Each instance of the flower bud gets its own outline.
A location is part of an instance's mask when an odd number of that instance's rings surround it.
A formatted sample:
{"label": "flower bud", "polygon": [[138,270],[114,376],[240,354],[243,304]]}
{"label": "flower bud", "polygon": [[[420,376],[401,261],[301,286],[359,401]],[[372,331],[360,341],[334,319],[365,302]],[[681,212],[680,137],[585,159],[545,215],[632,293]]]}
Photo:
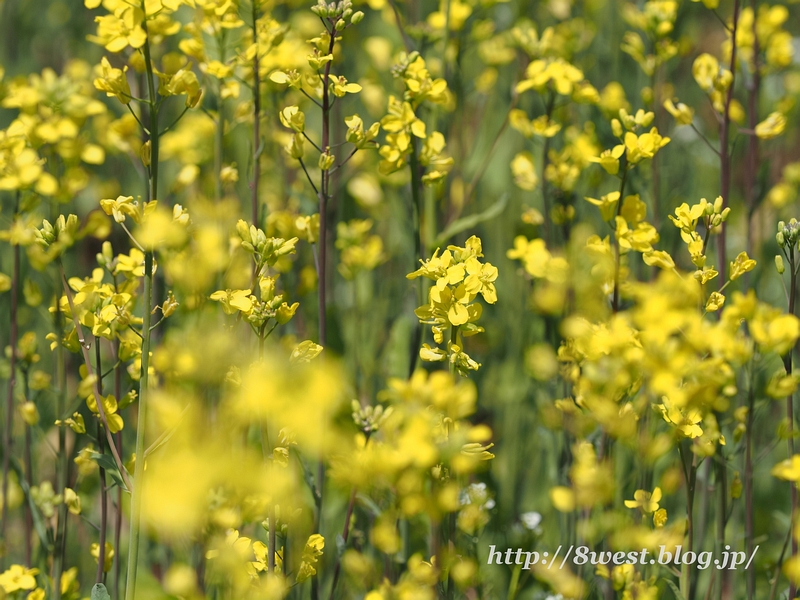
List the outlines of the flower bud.
{"label": "flower bud", "polygon": [[35,426],[39,421],[39,414],[36,405],[32,402],[28,401],[18,406],[23,420],[28,426]]}
{"label": "flower bud", "polygon": [[613,134],[617,137],[621,137],[623,133],[622,126],[618,119],[612,119],[611,124]]}
{"label": "flower bud", "polygon": [[775,264],[777,272],[782,275],[785,271],[785,266],[782,258],[780,255],[776,255],[775,258]]}
{"label": "flower bud", "polygon": [[783,232],[779,231],[776,235],[776,241],[779,246],[782,247],[785,245],[785,241]]}
{"label": "flower bud", "polygon": [[330,154],[330,148],[326,148],[325,152],[320,155],[318,163],[319,168],[323,171],[327,171],[331,168],[333,164],[335,159],[335,155]]}
{"label": "flower bud", "polygon": [[714,206],[714,212],[719,213],[722,211],[724,202],[722,196],[718,196],[715,200],[714,203],[713,208]]}
{"label": "flower bud", "polygon": [[345,29],[346,28],[346,24],[345,20],[340,18],[336,23],[335,27],[337,31],[341,31]]}
{"label": "flower bud", "polygon": [[355,25],[356,24],[360,23],[363,19],[365,15],[362,11],[357,11],[352,15],[351,19],[351,23]]}
{"label": "flower bud", "polygon": [[171,316],[179,306],[178,302],[175,298],[173,293],[169,291],[166,299],[162,305],[162,314],[164,318]]}
{"label": "flower bud", "polygon": [[144,166],[146,167],[150,166],[151,162],[151,143],[148,139],[148,141],[144,143],[141,147],[140,152],[140,157]]}

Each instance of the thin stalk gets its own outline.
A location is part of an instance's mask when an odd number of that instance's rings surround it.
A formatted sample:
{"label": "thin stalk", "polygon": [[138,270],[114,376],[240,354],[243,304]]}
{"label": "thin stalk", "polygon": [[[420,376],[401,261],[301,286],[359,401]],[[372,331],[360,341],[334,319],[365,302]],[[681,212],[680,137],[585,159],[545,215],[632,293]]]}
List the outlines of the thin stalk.
{"label": "thin stalk", "polygon": [[[221,173],[223,161],[224,131],[225,122],[224,117],[224,111],[225,105],[222,96],[222,87],[225,81],[220,78],[218,88],[216,129],[215,134],[215,148],[214,157],[215,179],[215,196],[217,203],[222,200],[223,193]],[[219,61],[224,64],[225,60],[225,30],[223,29],[218,40]]]}
{"label": "thin stalk", "polygon": [[[132,494],[132,504],[125,600],[135,600],[141,528],[141,508],[143,484],[145,444],[148,402],[149,368],[151,311],[152,301],[153,269],[153,251],[146,251],[145,257],[143,325],[140,384],[139,388],[135,470],[134,477],[136,484]],[[146,76],[149,95],[149,106],[151,131],[158,132],[158,106],[151,58],[145,1],[140,4],[144,13],[142,26],[148,37],[143,47],[146,66]],[[158,196],[159,138],[157,133],[151,137],[150,198],[155,200]]]}
{"label": "thin stalk", "polygon": [[[723,457],[720,452],[715,458],[716,474],[716,482],[718,498],[718,504],[716,517],[717,525],[717,552],[720,557],[725,547],[725,537],[727,502],[726,465]],[[726,577],[725,573],[721,573],[716,591],[717,600],[722,600]]]}
{"label": "thin stalk", "polygon": [[[720,189],[723,200],[723,208],[727,206],[729,201],[731,173],[731,158],[729,146],[730,120],[730,107],[734,92],[736,67],[737,41],[736,37],[739,17],[740,0],[734,0],[733,21],[731,36],[731,57],[730,62],[731,82],[727,92],[721,124],[720,139]],[[726,280],[726,224],[722,222],[718,243],[718,268],[721,282]]]}
{"label": "thin stalk", "polygon": [[[113,598],[118,599],[120,586],[121,562],[120,543],[123,512],[122,503],[123,491],[121,487],[117,485],[116,511],[114,525],[114,563],[113,567],[114,571],[113,594]],[[119,452],[122,454],[123,448],[123,440],[121,432],[117,432],[116,437]]]}
{"label": "thin stalk", "polygon": [[[613,292],[612,309],[615,314],[619,311],[619,293],[620,281],[621,259],[621,251],[617,237],[614,234],[615,264],[614,288]],[[620,215],[624,198],[624,194],[628,172],[627,163],[622,174],[618,203],[617,204],[617,216]]]}
{"label": "thin stalk", "polygon": [[276,545],[277,541],[276,532],[277,526],[274,505],[270,505],[268,513],[269,530],[268,535],[268,573],[272,575],[275,571],[276,561]]}
{"label": "thin stalk", "polygon": [[[16,383],[16,359],[18,332],[17,314],[18,304],[20,260],[19,245],[13,245],[13,252],[12,283],[11,281],[10,333],[9,344],[11,348],[9,377],[7,385],[6,416],[3,463],[2,499],[4,499],[2,509],[2,525],[0,529],[0,537],[4,542],[9,539],[7,535],[8,511],[8,499],[10,460],[13,444],[14,404],[14,390]],[[0,557],[0,566],[4,564],[4,559]]]}
{"label": "thin stalk", "polygon": [[[696,457],[693,457],[691,463],[687,463],[687,456],[681,443],[678,447],[686,488],[687,516],[687,529],[686,533],[687,541],[687,547],[685,552],[692,551],[693,545],[694,524],[693,521],[693,509],[697,467],[696,466]],[[684,597],[688,600],[692,600],[694,596],[694,589],[697,583],[692,579],[691,566],[683,563],[682,567],[680,581],[680,589]]]}
{"label": "thin stalk", "polygon": [[[755,233],[752,221],[756,208],[757,193],[756,182],[759,159],[759,138],[754,135],[749,135],[745,161],[745,168],[743,172],[745,197],[747,208],[748,226],[747,247],[748,255],[753,257],[754,247],[754,237]],[[754,130],[758,122],[758,100],[761,84],[761,79],[759,59],[760,47],[757,29],[756,6],[755,0],[751,0],[750,4],[754,15],[752,25],[753,47],[753,69],[751,80],[747,86],[748,122],[749,129]]]}
{"label": "thin stalk", "polygon": [[[322,170],[318,196],[319,200],[320,230],[318,287],[319,317],[319,342],[324,348],[327,344],[326,293],[327,263],[327,243],[328,219],[327,211],[328,207],[330,175],[328,171]],[[322,135],[321,146],[324,151],[330,147],[330,136],[331,104],[329,86],[330,81],[331,61],[325,64],[324,74],[322,80],[323,87],[322,110]],[[337,31],[334,25],[330,33],[329,55],[333,53]]]}
{"label": "thin stalk", "polygon": [[[412,271],[417,269],[417,260],[425,260],[422,223],[423,217],[423,191],[418,152],[418,139],[412,138],[412,149],[409,161],[409,167],[411,171],[411,189],[412,203],[411,212],[414,231],[415,255]],[[409,377],[413,374],[419,364],[419,351],[422,341],[423,329],[421,323],[417,322],[411,344],[409,363]],[[417,305],[422,306],[425,302],[425,288],[423,278],[419,277],[416,284],[417,290]]]}
{"label": "thin stalk", "polygon": [[[25,503],[25,563],[28,568],[32,567],[32,548],[33,516],[31,510],[30,503]],[[31,456],[32,449],[31,428],[26,422],[25,427],[24,450],[25,476],[29,490],[33,484],[32,454]],[[23,372],[24,393],[26,401],[28,400],[29,387],[28,386],[28,369],[24,367]]]}
{"label": "thin stalk", "polygon": [[[748,408],[745,437],[745,457],[744,482],[745,504],[745,542],[747,555],[752,556],[753,548],[754,528],[753,488],[752,437],[754,402],[754,395],[751,366],[747,404]],[[747,599],[752,600],[755,596],[755,569],[746,569]]]}
{"label": "thin stalk", "polygon": [[253,62],[253,75],[254,79],[253,88],[254,111],[253,170],[251,186],[251,218],[254,225],[258,228],[258,190],[260,174],[260,157],[261,153],[260,126],[260,114],[261,108],[259,62],[257,21],[258,19],[258,4],[259,0],[252,0],[253,41],[256,45]]}
{"label": "thin stalk", "polygon": [[[106,473],[103,467],[99,466],[101,522],[99,531],[98,548],[98,565],[96,573],[95,583],[104,583],[105,548],[108,513],[108,498],[106,486]],[[99,375],[102,371],[101,356],[101,352],[99,338],[95,337],[95,357],[96,369],[98,376],[98,390],[102,395],[103,389],[102,379]],[[98,450],[100,454],[104,454],[104,442],[100,422],[97,426]]]}
{"label": "thin stalk", "polygon": [[[348,542],[351,518],[354,510],[356,495],[356,488],[352,489],[349,501],[342,533],[342,538],[345,544]],[[341,565],[340,559],[337,555],[336,563],[334,569],[333,579],[329,596],[329,600],[334,600],[334,596],[339,577]]]}
{"label": "thin stalk", "polygon": [[[786,400],[787,436],[788,456],[793,458],[795,450],[793,430],[794,426],[793,394],[789,394]],[[795,307],[797,282],[797,275],[795,265],[796,258],[793,245],[788,254],[790,265],[790,283],[788,313],[793,316]],[[793,528],[797,514],[798,498],[797,486],[790,482],[791,518]],[[793,370],[792,348],[783,356],[784,367],[787,375],[791,375]],[[790,557],[794,557],[799,549],[796,537],[791,535],[791,550]],[[789,598],[794,598],[797,591],[797,585],[790,579]]]}
{"label": "thin stalk", "polygon": [[[541,180],[543,204],[544,216],[544,227],[545,241],[548,247],[551,247],[554,242],[554,232],[551,226],[550,203],[546,176],[546,172],[549,162],[550,137],[546,137],[543,146],[542,167],[540,180]],[[555,94],[550,90],[546,108],[546,115],[549,121],[552,114],[555,103]]]}
{"label": "thin stalk", "polygon": [[[327,306],[326,295],[327,279],[328,209],[330,177],[329,171],[323,170],[320,175],[321,179],[318,193],[320,226],[319,235],[318,284],[318,293],[319,345],[327,347],[327,319],[326,310]],[[322,133],[321,146],[326,152],[330,146],[331,126],[331,111],[332,105],[329,88],[332,60],[325,64],[324,73],[322,79],[323,88],[322,107]],[[325,476],[325,469],[324,462],[320,458],[317,468],[317,487],[319,496],[314,521],[314,532],[319,533],[321,525],[321,507]],[[335,24],[331,24],[328,54],[333,54],[337,33]],[[312,578],[312,600],[319,600],[319,589],[318,578]]]}
{"label": "thin stalk", "polygon": [[[54,318],[55,331],[58,341],[56,348],[55,380],[58,386],[57,409],[59,415],[64,415],[66,404],[66,369],[64,347],[60,341],[63,333],[63,316],[57,294],[56,298]],[[53,562],[53,594],[55,600],[61,600],[61,583],[63,570],[64,554],[66,543],[66,530],[67,506],[63,502],[58,509],[58,517]],[[58,427],[57,486],[59,493],[63,494],[68,482],[68,470],[69,466],[66,448],[66,427]],[[56,280],[55,290],[61,284]]]}

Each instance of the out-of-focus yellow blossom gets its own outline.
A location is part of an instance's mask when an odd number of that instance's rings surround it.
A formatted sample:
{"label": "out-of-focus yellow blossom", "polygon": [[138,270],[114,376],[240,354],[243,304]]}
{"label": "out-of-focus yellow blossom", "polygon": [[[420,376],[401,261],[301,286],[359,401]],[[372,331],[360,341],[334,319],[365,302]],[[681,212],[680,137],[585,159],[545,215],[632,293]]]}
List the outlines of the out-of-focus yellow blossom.
{"label": "out-of-focus yellow blossom", "polygon": [[514,177],[514,182],[519,188],[527,191],[531,191],[535,189],[538,183],[538,177],[536,173],[533,156],[528,152],[522,152],[515,155],[511,162],[511,170]]}
{"label": "out-of-focus yellow blossom", "polygon": [[[115,552],[113,546],[110,542],[105,542],[103,572],[107,573],[110,571],[113,564],[113,560]],[[94,558],[96,563],[99,561],[100,551],[99,543],[93,543],[90,548],[90,555]]]}
{"label": "out-of-focus yellow blossom", "polygon": [[39,569],[35,568],[29,569],[21,565],[16,564],[12,564],[6,571],[0,574],[0,585],[6,594],[11,594],[23,590],[32,590],[37,587],[36,577],[39,573]]}
{"label": "out-of-focus yellow blossom", "polygon": [[773,112],[763,121],[762,121],[755,126],[755,135],[761,139],[771,139],[782,134],[786,126],[786,119],[784,115],[779,112]]}
{"label": "out-of-focus yellow blossom", "polygon": [[296,576],[296,582],[301,583],[317,573],[316,566],[320,556],[323,554],[324,543],[324,538],[319,534],[314,534],[308,538],[303,550],[300,567]]}
{"label": "out-of-focus yellow blossom", "polygon": [[385,260],[382,237],[375,235],[368,235],[373,225],[372,220],[354,220],[347,223],[343,222],[337,223],[337,237],[336,246],[341,252],[341,261],[339,265],[339,270],[346,279],[353,279],[358,272],[373,270]]}
{"label": "out-of-focus yellow blossom", "polygon": [[678,102],[676,105],[671,99],[666,99],[663,104],[664,108],[672,115],[678,125],[691,125],[693,120],[694,110],[690,107],[683,103]]}
{"label": "out-of-focus yellow blossom", "polygon": [[662,491],[660,487],[656,487],[651,494],[645,490],[636,490],[634,494],[634,500],[625,500],[624,504],[627,507],[641,510],[643,513],[648,514],[656,512],[659,508],[659,503],[662,498]]}

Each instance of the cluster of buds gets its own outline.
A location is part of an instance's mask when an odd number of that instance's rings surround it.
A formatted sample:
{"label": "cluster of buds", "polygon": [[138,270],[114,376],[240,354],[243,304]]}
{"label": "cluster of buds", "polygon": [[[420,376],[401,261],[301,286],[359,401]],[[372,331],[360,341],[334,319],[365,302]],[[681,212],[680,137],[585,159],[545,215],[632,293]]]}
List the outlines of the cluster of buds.
{"label": "cluster of buds", "polygon": [[42,228],[34,230],[35,242],[46,249],[57,241],[68,247],[72,242],[79,237],[80,224],[78,218],[75,214],[71,214],[66,217],[62,214],[57,217],[54,224],[45,219]]}
{"label": "cluster of buds", "polygon": [[393,412],[393,407],[384,408],[381,404],[374,406],[370,405],[362,407],[357,400],[352,400],[351,406],[352,410],[352,417],[355,423],[362,431],[367,436],[379,430],[383,424]]}
{"label": "cluster of buds", "polygon": [[252,254],[257,265],[261,268],[265,266],[272,266],[283,256],[294,253],[298,237],[288,239],[267,237],[264,231],[252,225],[248,225],[244,220],[238,220],[236,228],[243,248]]}
{"label": "cluster of buds", "polygon": [[318,4],[310,8],[312,12],[322,19],[339,19],[336,23],[336,30],[343,30],[347,25],[347,21],[354,25],[359,23],[364,17],[363,11],[353,11],[351,0],[341,0],[338,2],[333,2],[327,3],[322,0],[318,0]]}
{"label": "cluster of buds", "polygon": [[792,218],[788,224],[781,220],[778,224],[778,231],[776,235],[776,240],[780,248],[791,249],[797,246],[800,235],[800,224],[796,219]]}

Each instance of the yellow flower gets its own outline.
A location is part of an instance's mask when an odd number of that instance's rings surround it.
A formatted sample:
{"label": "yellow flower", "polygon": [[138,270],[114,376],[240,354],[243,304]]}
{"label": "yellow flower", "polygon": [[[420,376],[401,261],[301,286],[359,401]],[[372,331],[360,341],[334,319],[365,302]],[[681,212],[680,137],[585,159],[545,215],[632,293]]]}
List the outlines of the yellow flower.
{"label": "yellow flower", "polygon": [[4,590],[6,594],[11,594],[20,590],[33,590],[36,586],[36,581],[35,577],[39,574],[39,568],[28,569],[21,565],[14,564],[7,570],[0,575],[0,585]]}
{"label": "yellow flower", "polygon": [[334,96],[339,97],[343,97],[348,93],[357,93],[363,89],[359,84],[353,83],[349,83],[345,77],[341,76],[332,76],[331,78],[330,89]]}
{"label": "yellow flower", "polygon": [[73,489],[69,488],[64,488],[64,503],[68,508],[70,513],[78,516],[81,512],[81,501],[79,496]]}
{"label": "yellow flower", "polygon": [[710,93],[714,89],[720,74],[720,66],[718,60],[713,56],[707,53],[703,53],[696,58],[692,67],[692,73],[697,83],[706,93]]}
{"label": "yellow flower", "polygon": [[302,553],[301,564],[296,577],[297,583],[301,583],[316,574],[316,565],[320,556],[323,554],[324,544],[324,537],[319,534],[313,534],[308,539]]}
{"label": "yellow flower", "polygon": [[594,198],[585,197],[585,200],[599,208],[602,217],[604,221],[609,222],[613,220],[616,214],[616,210],[619,200],[620,195],[619,191],[614,191],[602,196],[599,200]]}
{"label": "yellow flower", "polygon": [[521,152],[514,156],[510,164],[515,183],[519,188],[527,191],[531,191],[535,189],[538,183],[538,177],[536,173],[533,156],[530,152]]}
{"label": "yellow flower", "polygon": [[100,200],[100,206],[106,214],[112,216],[117,223],[123,223],[128,215],[137,222],[140,218],[139,203],[134,200],[132,196],[123,196],[119,195],[116,200],[112,199],[104,199]]}
{"label": "yellow flower", "polygon": [[668,516],[665,508],[659,508],[654,512],[653,517],[653,523],[656,528],[662,528],[666,524]]}
{"label": "yellow flower", "polygon": [[193,108],[198,105],[202,94],[196,74],[189,69],[183,68],[174,74],[163,87],[166,92],[170,95],[186,95],[187,97],[185,104],[188,108]]}
{"label": "yellow flower", "polygon": [[533,133],[541,137],[550,138],[556,135],[561,129],[561,125],[558,123],[552,120],[546,115],[542,115],[531,122],[532,130]]}
{"label": "yellow flower", "polygon": [[625,152],[625,146],[621,145],[617,145],[612,150],[604,150],[599,157],[591,157],[587,160],[591,162],[599,163],[606,171],[609,175],[615,175],[619,172],[620,164],[619,159]]}
{"label": "yellow flower", "polygon": [[305,114],[296,106],[289,106],[279,112],[279,117],[283,126],[293,130],[300,135],[304,132],[305,120]]}
{"label": "yellow flower", "polygon": [[96,17],[95,20],[98,24],[96,36],[88,36],[89,40],[104,46],[110,52],[120,52],[129,46],[135,49],[141,48],[145,44],[147,36],[141,25],[143,21],[143,13],[139,7],[127,7],[114,14],[110,14]]}
{"label": "yellow flower", "polygon": [[652,128],[649,132],[638,136],[634,133],[629,131],[625,135],[624,140],[627,160],[631,164],[635,164],[644,159],[652,158],[659,150],[670,142],[670,138],[660,136],[656,128]]}
{"label": "yellow flower", "polygon": [[653,513],[659,509],[659,502],[663,496],[660,487],[656,487],[652,493],[640,489],[635,491],[634,496],[634,500],[627,500],[624,502],[626,507],[631,508],[637,508],[646,514]]}
{"label": "yellow flower", "polygon": [[754,130],[757,137],[764,140],[771,139],[780,135],[784,132],[786,125],[786,118],[781,112],[773,112],[764,120],[756,125]]}
{"label": "yellow flower", "polygon": [[796,482],[800,481],[800,454],[796,454],[789,458],[785,459],[773,467],[771,474],[781,480]]}
{"label": "yellow flower", "polygon": [[706,303],[705,310],[708,312],[714,312],[720,309],[724,304],[725,300],[725,296],[716,291],[711,293]]}
{"label": "yellow flower", "polygon": [[741,275],[754,269],[756,265],[756,261],[749,258],[746,252],[741,252],[734,261],[730,263],[730,278],[732,281],[738,279]]}
{"label": "yellow flower", "polygon": [[652,250],[648,252],[643,253],[642,257],[644,262],[649,266],[656,266],[665,270],[671,270],[675,268],[675,264],[671,256],[667,252],[663,251]]}
{"label": "yellow flower", "polygon": [[115,97],[124,104],[129,104],[132,98],[126,75],[127,69],[127,65],[122,69],[113,68],[106,57],[102,57],[101,61],[99,77],[95,78],[93,84],[96,89],[106,92],[108,97]]}
{"label": "yellow flower", "polygon": [[669,99],[664,101],[663,106],[673,117],[678,125],[691,125],[693,120],[694,110],[690,107],[683,103],[674,104],[672,100]]}
{"label": "yellow flower", "polygon": [[253,298],[249,289],[243,290],[232,290],[228,289],[214,292],[209,298],[222,303],[225,314],[231,315],[239,311],[246,314],[250,313],[253,308]]}
{"label": "yellow flower", "polygon": [[[104,551],[104,557],[103,572],[109,572],[113,563],[114,551],[113,545],[109,542],[105,542]],[[99,558],[100,554],[99,550],[100,548],[98,543],[92,543],[90,549],[90,555],[94,558],[96,563],[99,562]]]}

